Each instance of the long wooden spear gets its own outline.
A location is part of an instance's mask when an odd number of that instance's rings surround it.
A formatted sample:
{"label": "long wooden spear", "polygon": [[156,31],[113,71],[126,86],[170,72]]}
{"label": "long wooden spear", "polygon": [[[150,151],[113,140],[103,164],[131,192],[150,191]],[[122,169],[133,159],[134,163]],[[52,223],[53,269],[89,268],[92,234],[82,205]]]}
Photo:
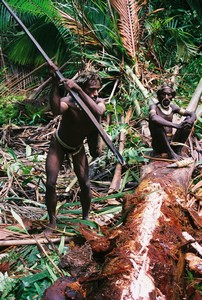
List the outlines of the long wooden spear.
{"label": "long wooden spear", "polygon": [[[118,160],[123,166],[125,163],[123,158],[119,152],[115,147],[106,133],[103,129],[100,124],[90,110],[74,90],[69,89],[67,90],[76,101],[78,104],[84,111],[90,119],[97,129],[102,138],[111,151],[112,151]],[[0,0],[2,3],[17,22],[23,29],[28,36],[44,58],[49,65],[52,66],[53,64],[52,60],[51,60],[39,44],[26,27],[23,23],[18,17],[4,0]],[[56,69],[55,72],[56,75],[60,81],[63,81],[65,78],[59,70],[60,69]]]}

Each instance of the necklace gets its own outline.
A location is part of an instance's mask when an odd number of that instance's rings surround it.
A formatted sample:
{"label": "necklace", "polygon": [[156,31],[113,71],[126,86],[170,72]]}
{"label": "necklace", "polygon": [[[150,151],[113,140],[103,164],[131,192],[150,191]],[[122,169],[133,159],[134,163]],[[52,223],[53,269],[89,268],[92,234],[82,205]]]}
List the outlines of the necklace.
{"label": "necklace", "polygon": [[163,113],[166,115],[170,115],[172,111],[172,107],[171,109],[170,105],[168,109],[164,109],[160,104],[157,105],[158,107],[161,111]]}

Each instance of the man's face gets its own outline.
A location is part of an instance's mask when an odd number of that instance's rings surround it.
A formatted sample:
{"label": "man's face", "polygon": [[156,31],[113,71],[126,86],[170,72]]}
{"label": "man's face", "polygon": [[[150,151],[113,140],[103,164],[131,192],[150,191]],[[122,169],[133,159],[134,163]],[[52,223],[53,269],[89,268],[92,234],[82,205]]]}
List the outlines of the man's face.
{"label": "man's face", "polygon": [[172,89],[168,87],[167,87],[163,89],[160,94],[158,98],[159,98],[159,101],[163,108],[168,108],[173,97],[172,94]]}
{"label": "man's face", "polygon": [[99,92],[100,86],[101,88],[100,81],[98,80],[89,80],[87,84],[87,85],[84,90],[88,96],[92,98],[95,101],[97,99]]}

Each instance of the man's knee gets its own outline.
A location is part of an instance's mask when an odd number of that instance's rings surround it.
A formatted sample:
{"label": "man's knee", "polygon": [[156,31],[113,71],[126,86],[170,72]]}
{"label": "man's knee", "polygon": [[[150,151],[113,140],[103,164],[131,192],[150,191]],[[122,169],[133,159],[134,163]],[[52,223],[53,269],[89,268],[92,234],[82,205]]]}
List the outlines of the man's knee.
{"label": "man's knee", "polygon": [[46,186],[46,190],[51,192],[55,192],[56,186],[56,181],[55,180],[47,179]]}
{"label": "man's knee", "polygon": [[89,182],[85,183],[85,184],[80,186],[81,190],[81,196],[84,197],[91,197],[91,195],[90,182]]}

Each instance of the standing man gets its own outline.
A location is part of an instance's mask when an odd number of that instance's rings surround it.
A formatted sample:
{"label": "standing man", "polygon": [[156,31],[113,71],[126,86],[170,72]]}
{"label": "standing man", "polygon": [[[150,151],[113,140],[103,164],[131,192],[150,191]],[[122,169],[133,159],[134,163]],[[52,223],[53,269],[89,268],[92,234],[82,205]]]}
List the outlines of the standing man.
{"label": "standing man", "polygon": [[[190,133],[196,119],[195,113],[183,109],[172,103],[171,102],[176,95],[175,91],[171,85],[164,84],[157,90],[157,97],[158,101],[156,104],[152,104],[149,109],[149,127],[151,134],[152,139],[153,155],[156,156],[166,153],[169,159],[180,160],[182,159],[181,153],[183,146],[187,139]],[[187,118],[179,124],[173,122],[173,116],[176,113]],[[175,134],[173,135],[172,131],[173,127],[177,129]]]}
{"label": "standing man", "polygon": [[[58,83],[53,73],[52,85],[52,89],[50,97],[50,106],[54,116],[62,115],[62,118],[58,128],[52,138],[49,149],[46,161],[46,177],[47,175],[45,200],[50,222],[48,226],[52,229],[56,229],[56,206],[57,202],[56,189],[56,184],[59,171],[66,155],[71,155],[75,173],[77,177],[81,191],[80,198],[82,209],[82,215],[83,219],[87,219],[89,213],[91,201],[91,195],[89,175],[89,168],[83,142],[86,137],[90,141],[89,146],[91,155],[95,158],[98,154],[95,142],[98,135],[96,128],[84,111],[79,107],[74,98],[69,95],[61,98],[59,91]],[[63,86],[67,89],[71,89],[78,93],[81,98],[94,115],[99,122],[105,110],[105,105],[104,100],[98,98],[98,93],[101,86],[101,82],[100,78],[95,72],[89,71],[83,71],[78,77],[76,81],[66,79]],[[91,144],[93,139],[94,145]],[[91,139],[93,135],[95,138]]]}

